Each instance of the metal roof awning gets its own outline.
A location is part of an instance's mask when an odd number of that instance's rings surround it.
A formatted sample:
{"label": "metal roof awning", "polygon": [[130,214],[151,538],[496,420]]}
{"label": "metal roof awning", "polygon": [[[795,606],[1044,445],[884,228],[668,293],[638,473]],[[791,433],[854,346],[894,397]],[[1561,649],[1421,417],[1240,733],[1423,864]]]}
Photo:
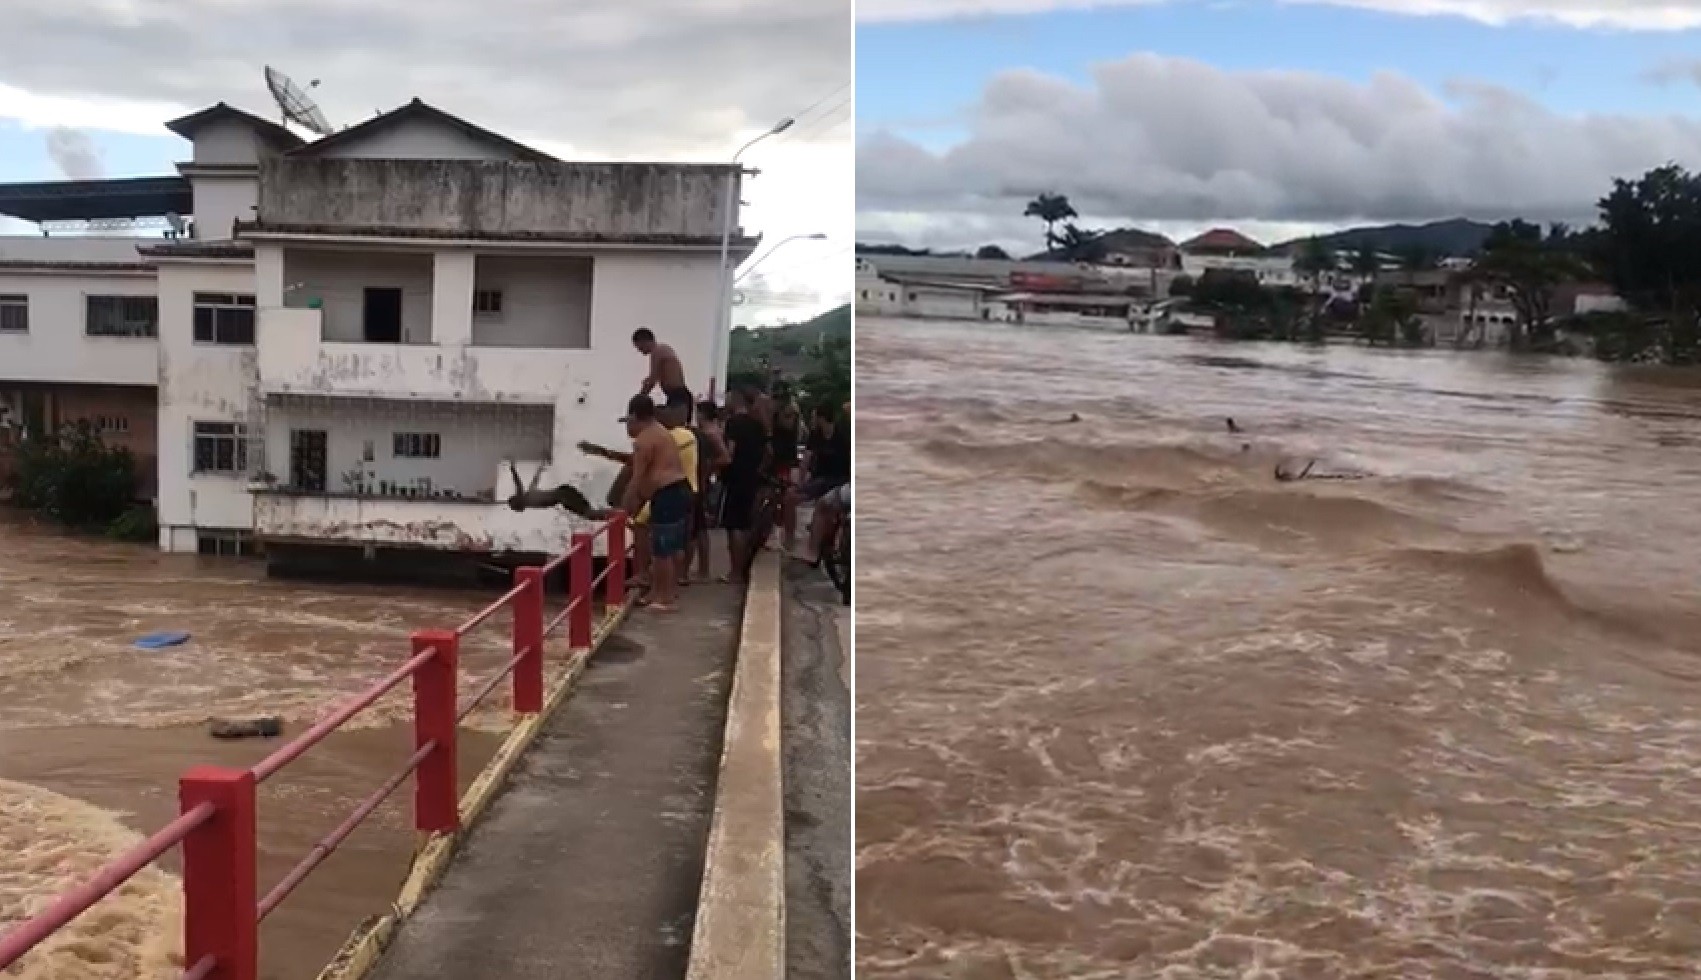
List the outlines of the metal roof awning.
{"label": "metal roof awning", "polygon": [[0,214],[33,222],[124,219],[178,214],[187,216],[193,212],[193,196],[189,180],[180,176],[0,184]]}

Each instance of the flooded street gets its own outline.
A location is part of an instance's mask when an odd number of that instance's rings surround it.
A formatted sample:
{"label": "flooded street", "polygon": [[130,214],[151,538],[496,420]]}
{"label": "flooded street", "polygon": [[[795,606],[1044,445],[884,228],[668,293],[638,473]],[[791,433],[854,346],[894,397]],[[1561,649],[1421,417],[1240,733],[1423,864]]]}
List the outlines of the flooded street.
{"label": "flooded street", "polygon": [[[861,318],[858,323],[857,950],[859,976],[875,978],[1474,978],[1689,977],[1701,952],[1701,399],[1701,374],[1477,354],[1323,349]],[[1275,468],[1312,460],[1314,480],[1278,482]]]}
{"label": "flooded street", "polygon": [[[0,932],[176,816],[176,778],[195,764],[251,765],[284,741],[220,742],[206,735],[206,719],[282,715],[289,737],[406,659],[411,630],[454,626],[494,595],[363,585],[320,586],[267,580],[258,562],[157,554],[152,548],[62,535],[0,510]],[[260,890],[266,892],[411,753],[411,692],[406,684],[260,787]],[[411,780],[268,918],[262,927],[263,976],[277,980],[313,978],[355,926],[393,900],[413,847]],[[175,852],[23,961],[19,977],[60,980],[178,977],[181,926]],[[488,758],[508,720],[505,684],[467,722],[460,741],[463,785]],[[463,698],[507,659],[509,622],[505,612],[467,638],[461,649]],[[136,636],[165,628],[188,630],[194,637],[180,647],[145,652],[130,646]]]}

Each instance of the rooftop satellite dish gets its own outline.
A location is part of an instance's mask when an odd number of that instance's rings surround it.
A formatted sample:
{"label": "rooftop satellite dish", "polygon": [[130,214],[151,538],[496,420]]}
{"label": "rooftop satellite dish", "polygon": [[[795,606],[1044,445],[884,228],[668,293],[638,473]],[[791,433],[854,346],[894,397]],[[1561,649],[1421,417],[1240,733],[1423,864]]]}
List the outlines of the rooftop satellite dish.
{"label": "rooftop satellite dish", "polygon": [[[332,134],[334,130],[310,96],[285,75],[265,65],[264,72],[266,83],[286,122],[294,122],[306,129],[323,136]],[[318,86],[319,82],[315,79],[309,84],[309,88]]]}

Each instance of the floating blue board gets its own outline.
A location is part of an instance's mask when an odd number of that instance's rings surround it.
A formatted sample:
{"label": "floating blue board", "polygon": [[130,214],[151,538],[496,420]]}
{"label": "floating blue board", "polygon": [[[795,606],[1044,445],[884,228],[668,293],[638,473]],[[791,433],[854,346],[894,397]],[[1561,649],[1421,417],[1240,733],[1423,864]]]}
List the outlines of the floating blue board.
{"label": "floating blue board", "polygon": [[147,634],[134,641],[134,646],[141,649],[153,650],[182,644],[190,638],[190,633],[181,631],[164,631]]}

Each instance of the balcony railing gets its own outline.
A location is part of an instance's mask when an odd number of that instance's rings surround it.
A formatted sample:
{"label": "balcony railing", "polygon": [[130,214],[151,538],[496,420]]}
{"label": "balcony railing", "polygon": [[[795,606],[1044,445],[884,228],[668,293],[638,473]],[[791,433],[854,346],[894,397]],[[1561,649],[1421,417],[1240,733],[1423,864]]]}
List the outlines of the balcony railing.
{"label": "balcony railing", "polygon": [[489,347],[457,345],[343,342],[323,340],[323,312],[312,308],[261,308],[256,339],[261,387],[266,394],[330,395],[420,400],[523,404],[553,404],[568,382],[568,369],[574,358],[584,358],[585,350]]}
{"label": "balcony railing", "polygon": [[477,500],[417,499],[261,490],[254,494],[255,531],[263,540],[341,544],[486,553],[547,553],[567,536],[592,525],[560,510],[515,512],[503,503]]}

